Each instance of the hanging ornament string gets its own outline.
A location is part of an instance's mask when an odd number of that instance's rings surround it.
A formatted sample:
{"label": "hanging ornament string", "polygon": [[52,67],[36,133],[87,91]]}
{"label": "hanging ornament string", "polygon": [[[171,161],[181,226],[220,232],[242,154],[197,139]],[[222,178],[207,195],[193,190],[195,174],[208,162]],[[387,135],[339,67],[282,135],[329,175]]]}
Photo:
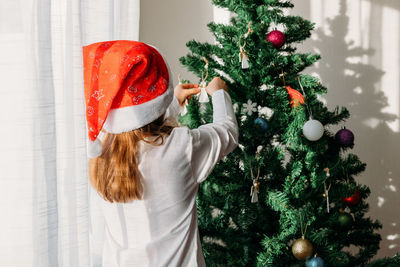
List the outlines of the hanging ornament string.
{"label": "hanging ornament string", "polygon": [[271,63],[275,70],[279,78],[282,82],[285,87],[286,85],[284,77],[284,73],[283,69],[281,69],[281,73],[279,72],[274,63]]}
{"label": "hanging ornament string", "polygon": [[248,24],[248,31],[247,31],[245,35],[244,33],[244,38],[247,38],[252,32],[253,34],[253,29],[251,27],[251,20]]}
{"label": "hanging ornament string", "polygon": [[305,225],[305,228],[303,232],[303,221],[301,212],[299,210],[300,222],[302,237],[304,240],[305,236],[307,230],[308,224]]}
{"label": "hanging ornament string", "polygon": [[204,72],[202,69],[202,76],[200,84],[200,87],[201,91],[199,97],[199,102],[201,103],[205,103],[209,102],[209,99],[207,93],[205,89],[207,87],[207,83],[206,81],[208,77],[208,68],[209,64],[207,59],[204,57],[202,58],[205,63],[204,69],[205,67],[206,73],[204,77]]}
{"label": "hanging ornament string", "polygon": [[[303,96],[306,100],[306,95],[304,89],[300,80],[300,77],[297,78],[297,79],[303,94]],[[308,101],[305,101],[305,104],[308,111],[310,115],[310,118],[314,117],[312,115],[312,113],[310,107],[309,109]]]}
{"label": "hanging ornament string", "polygon": [[[323,196],[326,198],[327,212],[328,213],[330,213],[330,209],[329,196],[329,191],[331,187],[331,183],[327,189],[326,185],[326,181],[325,180],[324,182],[324,192]],[[327,176],[326,180],[330,177],[330,172],[329,168],[325,168],[324,170],[326,173],[326,178]]]}
{"label": "hanging ornament string", "polygon": [[257,175],[254,179],[253,169],[250,162],[250,168],[251,176],[253,184],[251,188],[250,197],[251,195],[251,202],[253,203],[258,202],[259,187],[260,183],[258,180],[259,180],[260,172],[260,167],[258,167]]}
{"label": "hanging ornament string", "polygon": [[282,68],[281,72],[282,80],[285,87],[286,85],[285,78],[283,69]]}

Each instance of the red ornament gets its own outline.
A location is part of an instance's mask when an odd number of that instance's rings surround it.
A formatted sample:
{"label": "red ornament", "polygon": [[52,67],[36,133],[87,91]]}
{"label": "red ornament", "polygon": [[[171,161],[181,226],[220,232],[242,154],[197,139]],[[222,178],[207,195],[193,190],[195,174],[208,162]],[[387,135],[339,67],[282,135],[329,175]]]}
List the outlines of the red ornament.
{"label": "red ornament", "polygon": [[353,206],[359,203],[361,199],[361,196],[359,190],[356,189],[353,195],[349,197],[345,198],[344,196],[342,199],[343,202],[350,206],[352,205]]}
{"label": "red ornament", "polygon": [[294,89],[289,86],[286,86],[286,89],[289,96],[291,106],[294,107],[298,106],[300,104],[304,104],[305,102],[303,95],[301,93]]}
{"label": "red ornament", "polygon": [[285,34],[278,30],[273,30],[275,31],[272,31],[267,35],[266,40],[271,43],[272,43],[274,47],[279,49],[280,48],[285,44],[286,40]]}

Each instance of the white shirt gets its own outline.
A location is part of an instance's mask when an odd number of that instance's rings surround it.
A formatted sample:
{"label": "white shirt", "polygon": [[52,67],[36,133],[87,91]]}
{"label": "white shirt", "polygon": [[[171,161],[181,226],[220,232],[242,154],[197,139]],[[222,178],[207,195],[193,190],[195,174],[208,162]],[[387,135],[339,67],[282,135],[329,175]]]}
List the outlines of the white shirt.
{"label": "white shirt", "polygon": [[[186,127],[175,127],[162,146],[153,146],[141,141],[139,169],[142,175],[142,180],[144,188],[143,199],[125,203],[111,203],[107,201],[102,202],[105,221],[105,241],[103,249],[103,267],[151,266],[155,267],[168,266],[205,266],[198,230],[197,213],[195,200],[199,183],[206,179],[218,161],[232,151],[238,145],[238,128],[229,94],[223,90],[218,90],[212,94],[213,116],[213,123],[206,124],[192,130]],[[177,117],[180,107],[175,97],[167,112],[168,116]]]}

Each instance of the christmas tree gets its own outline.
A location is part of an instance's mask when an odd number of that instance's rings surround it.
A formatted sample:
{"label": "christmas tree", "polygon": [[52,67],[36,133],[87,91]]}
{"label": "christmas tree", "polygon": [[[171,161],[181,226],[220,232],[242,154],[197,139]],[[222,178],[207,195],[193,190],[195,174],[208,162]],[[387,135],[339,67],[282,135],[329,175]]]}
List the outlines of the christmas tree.
{"label": "christmas tree", "polygon": [[[202,86],[214,76],[222,76],[227,82],[239,124],[239,147],[219,163],[209,177],[200,185],[197,202],[203,251],[208,266],[305,266],[334,266],[365,266],[378,251],[381,238],[376,231],[382,224],[364,216],[368,209],[366,199],[370,193],[369,187],[356,182],[355,177],[364,171],[366,166],[351,150],[354,144],[354,134],[348,129],[344,128],[335,133],[329,130],[330,126],[344,123],[350,115],[345,107],[329,111],[318,96],[326,94],[327,90],[316,77],[301,72],[319,60],[320,56],[312,53],[299,53],[296,46],[311,36],[314,24],[298,16],[288,15],[286,11],[294,6],[290,1],[274,0],[212,0],[214,5],[228,9],[235,14],[229,25],[209,23],[208,27],[216,39],[217,44],[203,43],[193,40],[186,43],[191,53],[179,60],[200,78]],[[187,106],[187,114],[180,118],[181,122],[191,128],[212,121],[212,108],[203,94],[199,99],[192,99]],[[396,264],[397,258],[378,261],[373,266]]]}

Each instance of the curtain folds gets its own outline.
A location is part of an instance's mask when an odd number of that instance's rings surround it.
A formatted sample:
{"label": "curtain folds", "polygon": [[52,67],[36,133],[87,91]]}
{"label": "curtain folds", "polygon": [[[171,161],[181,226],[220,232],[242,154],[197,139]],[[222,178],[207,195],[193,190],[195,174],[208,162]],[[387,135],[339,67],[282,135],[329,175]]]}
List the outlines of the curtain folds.
{"label": "curtain folds", "polygon": [[99,197],[88,184],[87,172],[85,111],[83,89],[82,58],[82,46],[93,42],[120,39],[138,40],[139,26],[140,0],[1,0],[0,6],[0,76],[2,83],[0,90],[0,183],[2,191],[0,198],[2,217],[0,224],[0,266],[101,266],[102,230],[101,209],[95,204]]}

